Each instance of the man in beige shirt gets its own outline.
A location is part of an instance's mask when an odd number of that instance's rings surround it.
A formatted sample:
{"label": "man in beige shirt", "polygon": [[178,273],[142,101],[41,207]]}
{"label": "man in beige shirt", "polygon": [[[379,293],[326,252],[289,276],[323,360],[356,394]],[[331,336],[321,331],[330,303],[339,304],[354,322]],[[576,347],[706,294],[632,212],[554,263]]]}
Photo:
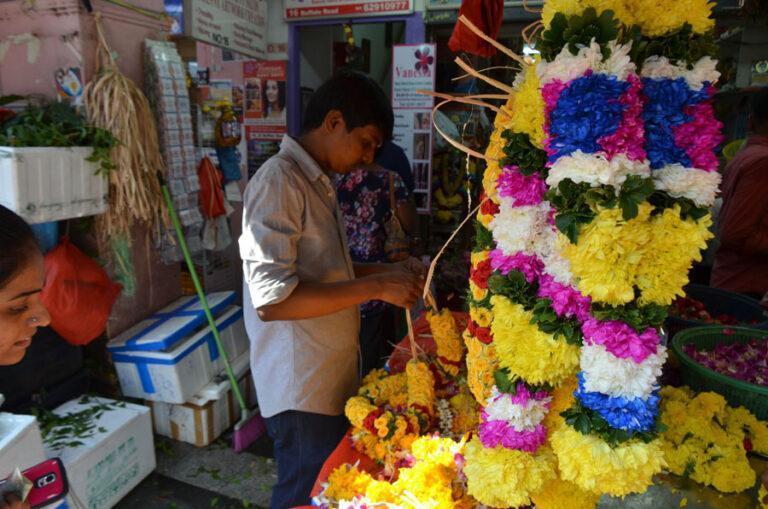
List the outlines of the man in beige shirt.
{"label": "man in beige shirt", "polygon": [[285,136],[279,153],[265,162],[246,187],[244,202],[243,233],[238,242],[244,270],[245,322],[251,345],[251,367],[260,408],[274,443],[279,479],[273,490],[271,508],[278,509],[309,504],[311,488],[322,465],[349,426],[343,414],[345,400],[355,394],[359,383],[358,364],[359,303],[374,299],[409,308],[418,297],[423,283],[422,267],[415,260],[397,264],[353,264],[349,255],[342,216],[338,207],[332,175],[347,173],[363,164],[370,164],[383,141],[391,136],[394,115],[381,89],[370,78],[358,73],[341,73],[320,87],[312,97],[305,112],[302,136],[297,139]]}

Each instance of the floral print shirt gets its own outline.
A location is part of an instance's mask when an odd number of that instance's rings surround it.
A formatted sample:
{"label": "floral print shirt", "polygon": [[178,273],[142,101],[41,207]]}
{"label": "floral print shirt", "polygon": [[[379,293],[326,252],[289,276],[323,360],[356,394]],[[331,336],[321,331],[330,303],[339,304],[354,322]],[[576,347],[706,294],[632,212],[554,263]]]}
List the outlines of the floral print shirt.
{"label": "floral print shirt", "polygon": [[[354,262],[363,263],[379,263],[388,262],[385,250],[386,233],[384,224],[391,210],[389,175],[394,177],[395,204],[399,205],[408,201],[408,191],[401,177],[396,173],[380,167],[374,168],[361,168],[339,177],[336,186],[338,199],[344,220],[351,257]],[[380,309],[383,303],[376,301],[363,303],[360,310],[364,314],[370,314]]]}

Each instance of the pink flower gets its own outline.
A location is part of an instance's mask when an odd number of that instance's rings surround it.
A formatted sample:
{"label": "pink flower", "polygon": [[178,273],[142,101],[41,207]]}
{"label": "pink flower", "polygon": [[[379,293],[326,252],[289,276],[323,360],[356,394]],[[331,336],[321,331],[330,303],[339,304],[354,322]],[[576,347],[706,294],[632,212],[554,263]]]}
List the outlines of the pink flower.
{"label": "pink flower", "polygon": [[615,356],[623,359],[632,358],[636,363],[640,363],[652,354],[656,353],[660,338],[657,331],[651,327],[639,334],[628,325],[619,321],[599,321],[593,318],[589,318],[582,325],[582,330],[586,344],[598,344],[602,345]]}
{"label": "pink flower", "polygon": [[531,453],[535,453],[538,448],[546,441],[547,434],[544,426],[540,424],[534,429],[529,431],[518,431],[509,425],[504,421],[496,420],[481,423],[479,427],[479,437],[481,441],[486,448],[494,448],[500,445],[508,449],[513,449],[520,450]]}
{"label": "pink flower", "polygon": [[539,288],[537,293],[537,297],[550,299],[552,303],[553,308],[559,317],[575,317],[581,324],[590,318],[590,313],[591,299],[583,295],[576,289],[566,285],[557,282],[549,274],[542,274],[539,278]]}
{"label": "pink flower", "polygon": [[542,201],[547,189],[546,183],[541,178],[538,174],[527,176],[520,173],[518,165],[505,166],[497,181],[499,195],[503,197],[511,197],[513,205],[517,207],[531,205],[537,205]]}
{"label": "pink flower", "polygon": [[542,95],[545,105],[545,120],[544,129],[545,135],[544,147],[549,157],[556,153],[556,150],[550,149],[550,138],[549,133],[551,112],[556,108],[558,100],[562,92],[568,86],[560,80],[553,80],[542,87]]}
{"label": "pink flower", "polygon": [[630,160],[641,161],[647,157],[644,148],[644,124],[641,116],[644,106],[641,80],[634,74],[630,74],[627,80],[631,85],[618,100],[624,106],[621,123],[613,134],[602,137],[598,142],[610,161],[617,154],[626,155]]}
{"label": "pink flower", "polygon": [[493,249],[489,255],[492,269],[500,271],[504,276],[513,270],[521,271],[525,276],[526,280],[530,283],[537,279],[542,272],[544,267],[543,262],[533,255],[528,255],[522,252],[519,252],[511,256],[505,255],[501,249]]}
{"label": "pink flower", "polygon": [[711,172],[718,170],[719,162],[713,150],[723,141],[723,136],[720,134],[723,124],[716,119],[713,107],[710,100],[695,105],[686,107],[683,112],[691,117],[690,121],[680,125],[672,127],[675,143],[679,148],[684,149],[691,161],[691,165],[696,168]]}

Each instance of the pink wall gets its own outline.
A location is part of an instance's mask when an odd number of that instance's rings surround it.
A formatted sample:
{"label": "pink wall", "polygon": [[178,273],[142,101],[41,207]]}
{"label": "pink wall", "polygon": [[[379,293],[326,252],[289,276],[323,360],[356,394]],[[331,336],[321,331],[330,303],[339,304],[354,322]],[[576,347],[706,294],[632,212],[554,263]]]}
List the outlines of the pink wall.
{"label": "pink wall", "polygon": [[[24,9],[20,0],[0,1],[0,43],[9,36],[31,33],[39,40],[40,45],[37,59],[29,63],[26,45],[11,45],[0,65],[0,94],[39,94],[55,98],[54,72],[58,67],[82,66],[86,82],[94,75],[95,28],[91,17],[77,0],[36,0],[34,10]],[[136,294],[132,297],[121,297],[113,308],[108,330],[111,335],[115,335],[176,298],[180,295],[179,268],[177,264],[166,266],[162,264],[146,232],[136,227],[133,237],[132,255],[137,285]],[[93,0],[94,9],[102,13],[106,37],[112,49],[118,56],[118,64],[122,72],[142,86],[142,43],[145,38],[164,38],[163,23],[99,0]],[[162,10],[162,0],[131,0],[133,4],[157,11]],[[62,41],[62,36],[69,36],[76,51],[82,55],[83,63],[79,64],[77,55]]]}

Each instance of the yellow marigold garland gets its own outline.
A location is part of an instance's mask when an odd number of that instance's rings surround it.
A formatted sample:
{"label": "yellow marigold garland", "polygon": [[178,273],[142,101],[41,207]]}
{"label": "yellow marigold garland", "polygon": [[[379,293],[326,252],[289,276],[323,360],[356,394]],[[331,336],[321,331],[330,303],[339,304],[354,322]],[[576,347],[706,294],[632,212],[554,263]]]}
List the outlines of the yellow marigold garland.
{"label": "yellow marigold garland", "polygon": [[478,437],[474,437],[466,446],[464,454],[466,461],[464,472],[467,477],[467,486],[469,494],[483,504],[494,507],[517,507],[529,504],[531,495],[542,490],[546,482],[554,478],[556,460],[551,450],[545,447],[540,448],[535,455],[520,451],[501,447],[490,449],[483,446]]}
{"label": "yellow marigold garland", "polygon": [[467,382],[470,391],[478,402],[483,405],[491,394],[491,390],[494,384],[494,373],[498,367],[498,362],[493,345],[486,345],[470,334],[469,331],[464,331],[464,337],[467,348]]}
{"label": "yellow marigold garland", "polygon": [[549,438],[551,434],[565,424],[565,420],[560,413],[570,408],[575,401],[574,392],[578,387],[578,380],[574,375],[564,380],[562,384],[554,389],[551,394],[552,398],[550,405],[549,411],[545,417],[543,423],[547,430]]}
{"label": "yellow marigold garland", "polygon": [[609,494],[615,496],[623,496],[633,493],[644,492],[652,483],[652,477],[661,471],[665,464],[663,458],[661,440],[656,440],[646,443],[639,441],[632,441],[612,447],[596,436],[582,434],[569,426],[563,426],[551,435],[551,445],[557,456],[562,479],[573,482],[583,490]]}
{"label": "yellow marigold garland", "polygon": [[461,340],[461,336],[452,313],[447,309],[443,309],[436,313],[429,311],[426,314],[429,325],[436,344],[438,361],[444,370],[449,374],[455,377],[459,372],[459,364],[464,354],[464,346]]}
{"label": "yellow marigold garland", "polygon": [[434,377],[427,364],[422,361],[411,359],[406,366],[408,401],[408,406],[414,406],[427,412],[434,416],[435,404]]}
{"label": "yellow marigold garland", "polygon": [[363,427],[363,422],[370,413],[378,408],[378,407],[370,403],[370,402],[367,398],[359,396],[355,396],[349,399],[348,399],[345,405],[345,414],[352,425],[357,428]]}
{"label": "yellow marigold garland", "polygon": [[550,334],[544,333],[535,325],[531,323],[532,314],[524,309],[520,304],[514,303],[505,297],[496,295],[491,298],[494,320],[491,328],[494,338],[494,344],[500,366],[508,368],[511,374],[533,384],[542,384],[559,385],[566,377],[570,376],[578,369],[580,352],[578,347],[556,339]]}
{"label": "yellow marigold garland", "polygon": [[344,464],[333,471],[328,478],[328,486],[325,491],[325,496],[338,500],[350,500],[360,494],[365,493],[373,478],[367,473],[359,470],[354,466],[348,464]]}

